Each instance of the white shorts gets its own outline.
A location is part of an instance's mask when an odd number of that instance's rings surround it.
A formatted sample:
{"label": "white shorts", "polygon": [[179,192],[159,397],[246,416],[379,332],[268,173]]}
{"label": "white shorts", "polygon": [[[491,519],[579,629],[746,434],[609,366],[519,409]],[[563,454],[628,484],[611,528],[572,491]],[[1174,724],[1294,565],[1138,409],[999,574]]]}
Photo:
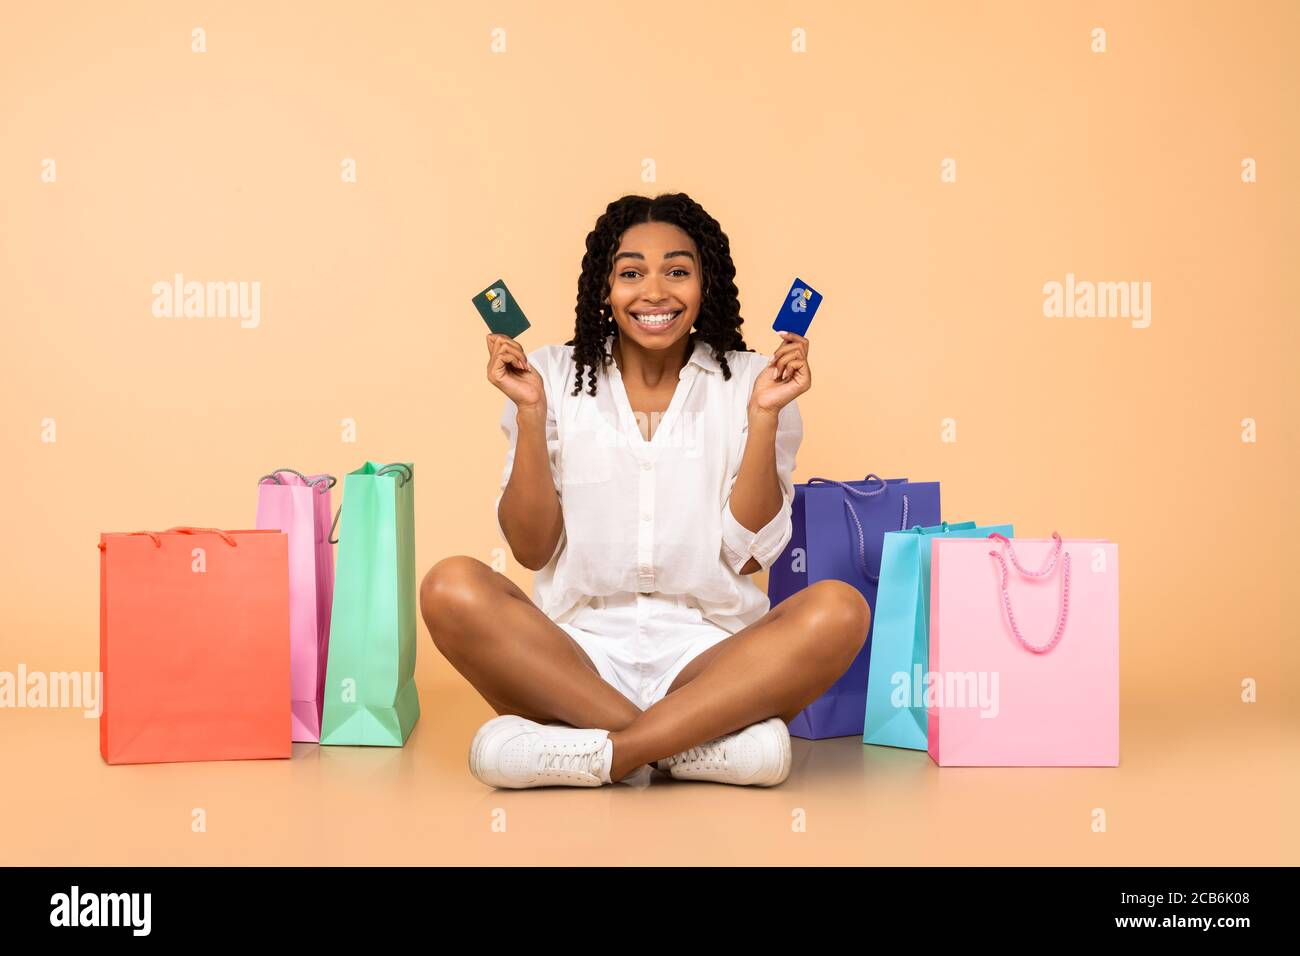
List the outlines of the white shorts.
{"label": "white shorts", "polygon": [[731,636],[730,632],[704,619],[700,609],[691,596],[660,593],[621,592],[617,594],[594,598],[577,612],[570,622],[559,624],[587,654],[602,678],[644,710],[666,696],[674,679],[700,653]]}

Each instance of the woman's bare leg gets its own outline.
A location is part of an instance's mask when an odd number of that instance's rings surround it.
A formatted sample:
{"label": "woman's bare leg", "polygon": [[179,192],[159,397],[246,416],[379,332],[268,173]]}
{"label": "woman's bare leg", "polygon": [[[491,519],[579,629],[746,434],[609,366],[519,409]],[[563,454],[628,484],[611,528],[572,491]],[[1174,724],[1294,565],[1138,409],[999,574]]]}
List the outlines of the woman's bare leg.
{"label": "woman's bare leg", "polygon": [[626,727],[643,712],[634,703],[600,677],[591,661],[574,640],[542,612],[518,586],[483,562],[468,556],[452,556],[438,561],[425,576],[420,587],[420,605],[423,618],[438,649],[499,714],[515,714],[540,722],[559,721],[575,727],[609,729]]}
{"label": "woman's bare leg", "polygon": [[613,751],[612,779],[618,780],[637,767],[777,715],[788,723],[846,671],[865,642],[871,610],[857,589],[841,581],[822,581],[805,588],[770,610],[764,617],[699,655],[675,679],[666,697],[641,713],[626,727],[611,732]]}

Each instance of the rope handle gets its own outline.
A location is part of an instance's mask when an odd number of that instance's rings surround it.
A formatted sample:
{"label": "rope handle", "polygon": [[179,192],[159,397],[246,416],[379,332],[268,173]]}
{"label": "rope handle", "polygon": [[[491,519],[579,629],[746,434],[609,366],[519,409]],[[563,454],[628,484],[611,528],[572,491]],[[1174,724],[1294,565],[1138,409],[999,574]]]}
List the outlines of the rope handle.
{"label": "rope handle", "polygon": [[[1049,642],[1044,645],[1035,645],[1028,642],[1021,632],[1013,611],[1008,587],[1009,573],[1007,563],[1000,550],[992,550],[988,553],[998,561],[1000,569],[1001,590],[1004,608],[1013,633],[1023,647],[1036,654],[1043,654],[1052,650],[1062,638],[1068,617],[1070,581],[1070,554],[1065,552],[1061,561],[1062,573],[1062,584],[1059,614],[1055,630]],[[1027,577],[1043,577],[1051,571],[1062,556],[1063,543],[1058,533],[1052,532],[1056,545],[1048,564],[1043,570],[1036,572],[1028,571],[1021,567],[1015,557],[1011,541],[999,533],[994,532],[989,535],[989,539],[999,539],[1005,546],[1017,571]]]}
{"label": "rope handle", "polygon": [[1055,542],[1055,548],[1046,566],[1038,571],[1030,571],[1021,566],[1015,555],[1013,544],[1007,537],[997,532],[991,532],[989,537],[1000,541],[1005,544],[1013,566],[1021,574],[1028,577],[1044,577],[1051,573],[1062,551],[1062,540],[1057,532],[1053,532],[1052,536]]}
{"label": "rope handle", "polygon": [[221,529],[186,526],[176,526],[165,530],[165,533],[181,533],[186,534],[209,533],[218,534],[230,547],[237,547],[237,543],[231,535]]}
{"label": "rope handle", "polygon": [[[126,533],[128,535],[149,535],[156,548],[161,548],[161,534],[172,533],[182,533],[186,534],[207,533],[218,534],[230,547],[237,547],[237,541],[228,533],[220,529],[189,526],[175,526],[162,532],[146,531],[138,531]],[[101,541],[98,545],[100,550],[105,550],[105,544]]]}
{"label": "rope handle", "polygon": [[[811,477],[806,484],[810,485],[819,483],[839,486],[842,491],[860,498],[869,498],[878,496],[886,491],[888,484],[885,479],[874,473],[868,473],[862,481],[867,482],[874,480],[879,483],[879,487],[870,490],[855,487],[849,483],[821,477]],[[873,574],[866,565],[865,550],[865,539],[861,525],[846,496],[843,501],[850,526],[849,531],[851,540],[856,533],[858,544],[858,565],[862,574],[872,583],[878,583],[878,574]],[[904,494],[904,507],[902,529],[907,529],[908,498]]]}
{"label": "rope handle", "polygon": [[[879,583],[879,573],[874,574],[867,568],[865,550],[865,536],[860,520],[846,497],[843,502],[846,512],[846,517],[852,526],[850,530],[851,540],[855,532],[858,544],[857,561],[859,569],[870,583]],[[900,530],[907,530],[910,503],[908,494],[903,494],[902,499],[902,517]]]}
{"label": "rope handle", "polygon": [[[927,532],[924,526],[918,524],[904,530],[909,533],[915,533],[918,535],[925,535]],[[950,531],[950,524],[946,521],[941,521],[939,531],[934,533],[945,534]]]}
{"label": "rope handle", "polygon": [[400,485],[403,486],[412,479],[413,475],[410,467],[402,463],[391,463],[383,466],[375,472],[376,476],[390,474],[396,471],[399,475],[400,481]]}
{"label": "rope handle", "polygon": [[875,490],[867,490],[856,488],[849,483],[818,477],[811,477],[806,484],[820,483],[838,485],[843,490],[859,497],[874,497],[884,493],[887,487],[887,482],[874,473],[870,473],[863,479],[864,483],[873,479],[881,484]]}
{"label": "rope handle", "polygon": [[[402,463],[391,463],[383,466],[374,473],[376,477],[381,475],[396,474],[399,480],[399,487],[403,486],[413,478],[412,468]],[[335,537],[338,524],[341,517],[342,503],[340,503],[336,511],[327,540],[331,544],[338,544],[339,540]]]}
{"label": "rope handle", "polygon": [[323,474],[310,477],[292,468],[276,468],[272,473],[265,475],[258,479],[259,485],[270,480],[278,484],[283,484],[279,477],[279,473],[290,473],[300,478],[308,487],[315,487],[324,481],[328,481],[324,488],[318,489],[323,492],[332,489],[338,481],[333,475]]}

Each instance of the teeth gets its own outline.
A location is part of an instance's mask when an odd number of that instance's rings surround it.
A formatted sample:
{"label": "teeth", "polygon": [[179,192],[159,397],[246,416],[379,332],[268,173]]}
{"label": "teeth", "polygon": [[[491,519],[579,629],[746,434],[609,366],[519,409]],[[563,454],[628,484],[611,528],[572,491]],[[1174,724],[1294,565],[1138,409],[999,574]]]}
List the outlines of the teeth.
{"label": "teeth", "polygon": [[677,312],[662,314],[640,314],[634,313],[637,320],[642,324],[650,326],[663,326],[672,322],[680,313]]}

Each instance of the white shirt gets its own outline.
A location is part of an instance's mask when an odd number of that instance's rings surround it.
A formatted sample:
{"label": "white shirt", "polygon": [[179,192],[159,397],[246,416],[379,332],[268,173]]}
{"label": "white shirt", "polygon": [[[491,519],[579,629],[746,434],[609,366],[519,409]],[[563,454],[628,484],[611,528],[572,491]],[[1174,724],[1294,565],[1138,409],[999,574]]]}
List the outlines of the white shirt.
{"label": "white shirt", "polygon": [[[741,525],[730,510],[730,493],[738,475],[748,435],[748,403],[756,376],[766,368],[770,357],[756,352],[725,352],[732,378],[726,382],[709,345],[699,340],[682,371],[672,399],[646,443],[629,403],[617,363],[596,370],[597,395],[589,394],[585,368],[582,392],[573,396],[576,368],[571,345],[545,345],[527,354],[544,382],[547,404],[547,443],[553,480],[563,509],[564,528],[549,563],[534,575],[532,600],[551,620],[566,622],[594,596],[633,592],[693,595],[706,619],[733,633],[761,618],[771,606],[767,596],[741,569],[753,556],[764,571],[780,556],[792,535],[793,472],[803,424],[794,399],[779,411],[774,460],[784,500],[779,512],[756,533]],[[517,439],[517,406],[508,397],[499,423],[509,442],[497,508],[512,472]],[[605,352],[612,350],[613,335],[606,338]]]}

